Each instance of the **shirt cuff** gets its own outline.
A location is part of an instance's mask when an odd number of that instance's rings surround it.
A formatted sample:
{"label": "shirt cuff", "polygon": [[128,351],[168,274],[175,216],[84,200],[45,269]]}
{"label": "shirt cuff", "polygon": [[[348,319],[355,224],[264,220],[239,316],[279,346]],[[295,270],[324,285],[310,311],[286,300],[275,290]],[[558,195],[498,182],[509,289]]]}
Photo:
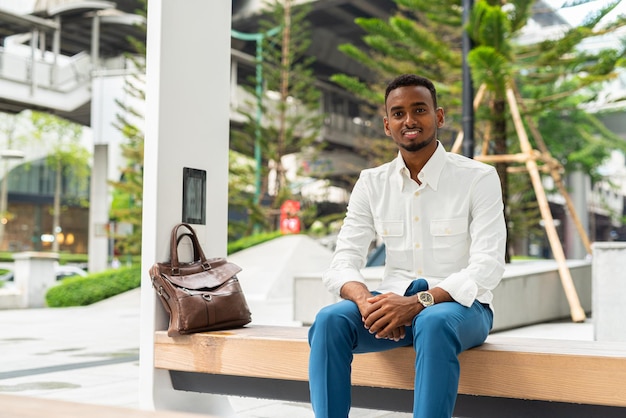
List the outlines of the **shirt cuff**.
{"label": "shirt cuff", "polygon": [[332,269],[325,272],[323,276],[323,282],[329,291],[333,294],[340,296],[341,289],[345,283],[350,282],[359,282],[365,284],[365,280],[360,272],[353,269],[344,269],[340,270]]}
{"label": "shirt cuff", "polygon": [[474,302],[478,293],[478,287],[476,283],[460,274],[453,274],[435,286],[443,289],[448,292],[453,299],[460,304],[466,307],[470,307]]}

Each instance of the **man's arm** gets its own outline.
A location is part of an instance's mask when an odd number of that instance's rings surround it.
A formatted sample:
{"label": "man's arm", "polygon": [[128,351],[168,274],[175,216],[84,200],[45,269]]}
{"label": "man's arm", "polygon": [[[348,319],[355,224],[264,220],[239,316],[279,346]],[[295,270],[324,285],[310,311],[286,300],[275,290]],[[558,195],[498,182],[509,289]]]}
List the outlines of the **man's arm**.
{"label": "man's arm", "polygon": [[[331,293],[346,298],[342,293],[344,285],[351,282],[365,283],[360,270],[365,266],[367,253],[370,245],[375,236],[374,222],[369,202],[369,196],[364,178],[360,177],[355,185],[351,194],[345,218],[337,239],[335,251],[329,269],[323,274],[323,282]],[[352,293],[347,293],[347,297],[353,297]]]}

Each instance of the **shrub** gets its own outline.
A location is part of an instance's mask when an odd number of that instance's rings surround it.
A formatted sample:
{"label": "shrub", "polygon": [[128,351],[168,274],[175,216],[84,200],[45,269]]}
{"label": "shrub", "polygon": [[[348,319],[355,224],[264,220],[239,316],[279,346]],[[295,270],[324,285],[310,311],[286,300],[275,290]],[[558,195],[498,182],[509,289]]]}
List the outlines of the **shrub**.
{"label": "shrub", "polygon": [[46,302],[49,307],[85,306],[136,288],[140,286],[141,278],[141,274],[140,265],[135,265],[128,267],[124,267],[117,269],[112,269],[82,277],[71,277],[63,280],[56,286],[49,289],[46,295]]}
{"label": "shrub", "polygon": [[272,232],[268,232],[260,233],[241,238],[233,242],[229,242],[227,248],[227,252],[229,255],[236,252],[273,239],[281,236],[281,231],[274,231]]}
{"label": "shrub", "polygon": [[[64,279],[57,285],[49,289],[46,295],[46,302],[48,307],[65,307],[89,305],[116,295],[139,287],[141,283],[141,264],[135,264],[129,267],[122,267],[88,275],[84,277],[71,277]],[[228,244],[228,255],[236,252],[281,236],[280,230],[273,232],[257,234],[243,238]]]}

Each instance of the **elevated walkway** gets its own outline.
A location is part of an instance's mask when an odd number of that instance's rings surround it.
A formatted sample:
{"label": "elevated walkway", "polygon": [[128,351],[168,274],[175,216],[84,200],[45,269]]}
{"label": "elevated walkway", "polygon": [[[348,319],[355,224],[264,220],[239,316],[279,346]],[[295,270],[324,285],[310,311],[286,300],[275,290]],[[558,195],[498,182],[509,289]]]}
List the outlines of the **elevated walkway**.
{"label": "elevated walkway", "polygon": [[16,52],[12,53],[4,49],[0,49],[0,95],[2,99],[0,103],[0,109],[11,112],[17,112],[26,109],[53,110],[66,116],[75,121],[86,122],[84,118],[78,116],[79,112],[72,118],[71,114],[88,105],[91,99],[91,58],[86,52],[70,58],[62,65],[57,65],[41,60],[32,61],[30,57],[26,57]]}
{"label": "elevated walkway", "polygon": [[92,96],[92,81],[95,76],[122,70],[127,67],[122,54],[135,51],[127,38],[145,39],[145,32],[140,26],[146,20],[141,16],[116,9],[116,3],[105,1],[76,1],[71,3],[53,2],[48,6],[39,1],[39,9],[28,15],[21,15],[0,9],[0,66],[0,111],[16,113],[26,109],[34,109],[50,112],[86,126],[90,126],[90,104]]}

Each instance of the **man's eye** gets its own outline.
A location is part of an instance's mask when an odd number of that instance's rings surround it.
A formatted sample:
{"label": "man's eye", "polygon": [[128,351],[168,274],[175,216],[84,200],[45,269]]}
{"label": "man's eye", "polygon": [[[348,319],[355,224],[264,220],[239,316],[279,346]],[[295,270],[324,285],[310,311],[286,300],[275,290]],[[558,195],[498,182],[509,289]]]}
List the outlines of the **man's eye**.
{"label": "man's eye", "polygon": [[402,112],[397,112],[393,113],[393,116],[396,117],[402,117]]}

